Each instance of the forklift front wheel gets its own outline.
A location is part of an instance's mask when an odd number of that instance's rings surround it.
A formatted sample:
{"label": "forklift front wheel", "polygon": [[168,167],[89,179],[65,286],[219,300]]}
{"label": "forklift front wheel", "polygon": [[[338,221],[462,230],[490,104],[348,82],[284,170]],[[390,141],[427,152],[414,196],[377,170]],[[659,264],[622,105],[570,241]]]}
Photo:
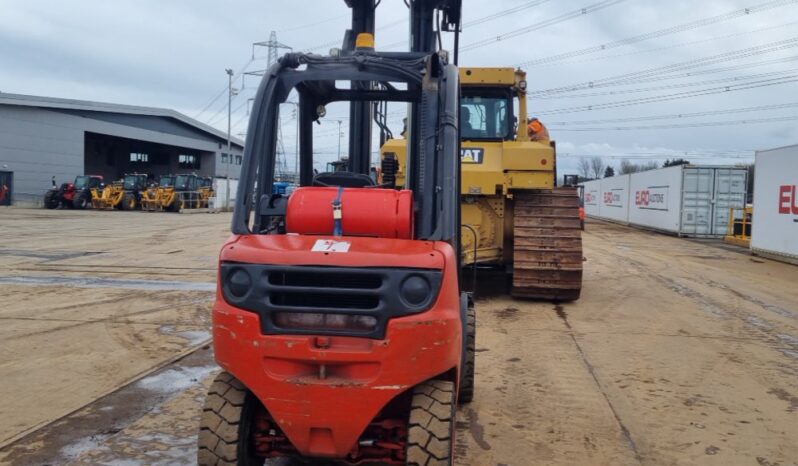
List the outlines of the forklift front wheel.
{"label": "forklift front wheel", "polygon": [[434,380],[422,384],[414,388],[408,428],[407,455],[407,466],[424,466],[428,465],[449,466],[453,465],[453,450],[456,403],[456,391],[454,382]]}
{"label": "forklift front wheel", "polygon": [[212,466],[231,465],[262,466],[265,460],[255,455],[250,441],[252,421],[259,401],[241,382],[230,374],[223,371],[217,375],[208,392],[200,420],[197,465],[202,466]]}

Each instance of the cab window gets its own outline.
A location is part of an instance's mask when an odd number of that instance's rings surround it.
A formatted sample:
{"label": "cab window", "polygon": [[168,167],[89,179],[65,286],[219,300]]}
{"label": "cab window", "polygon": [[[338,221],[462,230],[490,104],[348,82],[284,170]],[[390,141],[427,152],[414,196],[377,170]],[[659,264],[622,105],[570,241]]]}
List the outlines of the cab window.
{"label": "cab window", "polygon": [[509,98],[502,96],[463,96],[461,101],[460,116],[461,139],[479,139],[488,140],[493,139],[504,140],[511,137],[510,106]]}

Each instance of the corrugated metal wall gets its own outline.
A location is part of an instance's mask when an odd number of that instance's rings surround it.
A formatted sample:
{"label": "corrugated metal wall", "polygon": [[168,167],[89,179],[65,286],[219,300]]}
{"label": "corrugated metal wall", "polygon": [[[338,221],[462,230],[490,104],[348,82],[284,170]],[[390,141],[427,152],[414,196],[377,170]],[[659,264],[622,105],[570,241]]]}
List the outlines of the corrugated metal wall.
{"label": "corrugated metal wall", "polygon": [[[227,152],[225,144],[206,138],[190,137],[189,133],[172,134],[147,128],[126,125],[107,119],[95,119],[69,112],[13,105],[0,105],[0,170],[12,172],[14,182],[12,197],[15,205],[40,205],[44,192],[51,187],[51,179],[54,175],[58,184],[73,180],[78,175],[84,174],[85,140],[86,132],[192,149],[210,155],[211,159],[203,157],[202,164],[212,169],[208,175],[227,176],[237,179],[240,167],[237,163],[223,164],[220,155]],[[234,154],[240,155],[241,151],[234,148]]]}

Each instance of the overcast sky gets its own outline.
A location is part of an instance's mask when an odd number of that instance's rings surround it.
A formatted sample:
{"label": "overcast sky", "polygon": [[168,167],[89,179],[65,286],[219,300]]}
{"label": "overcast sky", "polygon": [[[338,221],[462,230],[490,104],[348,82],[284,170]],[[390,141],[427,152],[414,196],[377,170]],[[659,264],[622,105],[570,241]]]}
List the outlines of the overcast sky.
{"label": "overcast sky", "polygon": [[[747,162],[752,150],[798,143],[798,0],[464,0],[461,66],[523,66],[529,73],[530,111],[550,126],[561,155],[559,166],[574,173],[578,156],[601,155],[617,166],[622,156],[639,161],[639,158],[678,155],[699,163]],[[265,68],[265,48],[257,50],[252,62],[252,42],[268,40],[270,31],[275,30],[279,41],[299,50],[316,47],[315,53],[326,53],[331,43],[339,42],[349,22],[344,0],[238,1],[207,0],[0,0],[0,91],[172,108],[226,131],[226,94],[205,109],[216,95],[224,94],[227,78],[224,68],[252,71]],[[401,50],[406,39],[408,14],[402,0],[383,0],[378,12],[377,47]],[[243,88],[233,101],[233,134],[246,133],[248,99],[253,96],[258,79],[247,76]],[[293,153],[293,125],[284,124],[286,150]],[[338,145],[337,129],[325,132],[330,147]],[[241,76],[236,76],[235,87],[242,88]]]}

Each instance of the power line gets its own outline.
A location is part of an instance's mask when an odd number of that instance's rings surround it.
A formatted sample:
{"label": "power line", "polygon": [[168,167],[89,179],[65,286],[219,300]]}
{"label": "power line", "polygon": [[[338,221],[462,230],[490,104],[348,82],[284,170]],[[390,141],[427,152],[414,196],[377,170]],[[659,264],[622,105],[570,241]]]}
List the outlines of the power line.
{"label": "power line", "polygon": [[586,128],[550,127],[550,129],[559,131],[582,132],[626,131],[633,130],[677,129],[696,128],[718,126],[731,126],[768,123],[792,121],[798,120],[798,116],[785,116],[779,117],[752,119],[704,122],[696,123],[674,124],[650,125],[644,126],[590,127]]}
{"label": "power line", "polygon": [[464,52],[472,50],[497,42],[522,35],[551,26],[595,12],[623,2],[628,0],[604,0],[599,2],[546,20],[490,38],[486,38],[466,45],[460,48],[460,52]]}
{"label": "power line", "polygon": [[598,157],[615,160],[620,159],[653,160],[677,157],[688,157],[692,159],[754,159],[754,152],[752,151],[748,154],[727,155],[715,154],[692,153],[688,151],[684,152],[660,153],[651,153],[647,155],[637,154],[632,153],[628,154],[624,153],[620,154],[593,154],[571,153],[558,153],[558,157],[575,158],[591,158]]}
{"label": "power line", "polygon": [[[691,71],[678,74],[669,74],[657,75],[647,78],[637,79],[630,83],[624,82],[614,83],[603,85],[597,85],[596,88],[616,86],[624,86],[632,84],[638,84],[679,79],[687,77],[694,77],[698,76],[752,68],[756,68],[769,65],[793,62],[798,60],[798,55],[776,59],[758,61],[730,66]],[[538,95],[534,97],[542,99],[551,97],[543,95]]]}
{"label": "power line", "polygon": [[[312,52],[312,51],[328,49],[332,47],[341,46],[343,41],[342,39],[336,39],[317,45],[309,47],[301,48],[304,52]],[[378,35],[386,30],[396,26],[407,22],[407,19],[401,19],[385,24],[375,31],[375,35],[379,36]]]}
{"label": "power line", "polygon": [[[792,21],[792,22],[771,26],[730,34],[675,44],[663,47],[648,49],[610,55],[605,55],[581,60],[567,61],[564,62],[560,61],[542,64],[534,66],[556,66],[578,64],[599,61],[605,61],[609,59],[659,52],[693,45],[701,44],[753,34],[796,25],[798,21]],[[523,67],[525,63],[517,63],[515,67]]]}
{"label": "power line", "polygon": [[766,87],[790,83],[794,82],[798,82],[798,75],[790,75],[783,77],[763,80],[740,84],[716,87],[678,93],[668,94],[636,99],[614,102],[550,110],[537,112],[538,115],[546,115],[608,109],[651,103],[675,100],[694,97]]}
{"label": "power line", "polygon": [[564,86],[531,92],[529,96],[546,95],[592,89],[600,87],[632,84],[642,79],[654,77],[659,79],[668,74],[700,67],[749,57],[791,48],[798,47],[798,37],[772,42],[756,46],[678,63],[610,77]]}
{"label": "power line", "polygon": [[[194,116],[194,119],[198,119],[203,114],[220,98],[228,91],[228,86],[224,86],[224,87],[203,109]],[[244,64],[239,70],[234,76],[240,76],[246,69],[255,59],[251,59]]]}
{"label": "power line", "polygon": [[335,21],[349,17],[349,14],[345,14],[333,17],[322,20],[297,26],[287,28],[278,30],[276,32],[284,33],[308,28]]}
{"label": "power line", "polygon": [[534,7],[538,6],[551,0],[534,0],[518,6],[504,10],[470,21],[463,23],[463,27],[466,28],[478,25],[512,14]]}
{"label": "power line", "polygon": [[[481,24],[531,8],[548,2],[552,0],[534,0],[512,8],[503,10],[463,23],[463,29]],[[309,52],[334,47],[341,44],[341,40],[337,39],[320,44],[315,46],[303,48],[302,51]],[[378,34],[383,32],[388,29],[398,25],[407,23],[407,19],[402,19],[387,24],[376,30]],[[383,50],[387,50],[407,43],[407,38],[403,40],[381,45],[379,48]]]}
{"label": "power line", "polygon": [[533,66],[604,51],[674,34],[684,32],[730,20],[754,14],[784,6],[798,3],[798,0],[774,0],[751,7],[744,8],[723,14],[697,20],[663,29],[602,44],[595,46],[526,61],[517,66]]}
{"label": "power line", "polygon": [[549,96],[538,96],[537,99],[550,99],[579,98],[609,96],[657,91],[662,90],[677,89],[716,84],[731,82],[740,82],[775,76],[783,75],[798,72],[798,69],[795,68],[786,70],[742,76],[735,76],[710,80],[671,84],[652,87],[638,88],[609,91],[590,93],[557,95]]}
{"label": "power line", "polygon": [[612,119],[586,120],[555,122],[550,122],[546,124],[551,127],[560,126],[558,127],[569,126],[613,123],[623,123],[643,121],[653,121],[667,119],[678,119],[729,114],[750,112],[793,108],[798,107],[798,102],[748,107],[699,112],[673,114],[650,116],[633,117]]}

